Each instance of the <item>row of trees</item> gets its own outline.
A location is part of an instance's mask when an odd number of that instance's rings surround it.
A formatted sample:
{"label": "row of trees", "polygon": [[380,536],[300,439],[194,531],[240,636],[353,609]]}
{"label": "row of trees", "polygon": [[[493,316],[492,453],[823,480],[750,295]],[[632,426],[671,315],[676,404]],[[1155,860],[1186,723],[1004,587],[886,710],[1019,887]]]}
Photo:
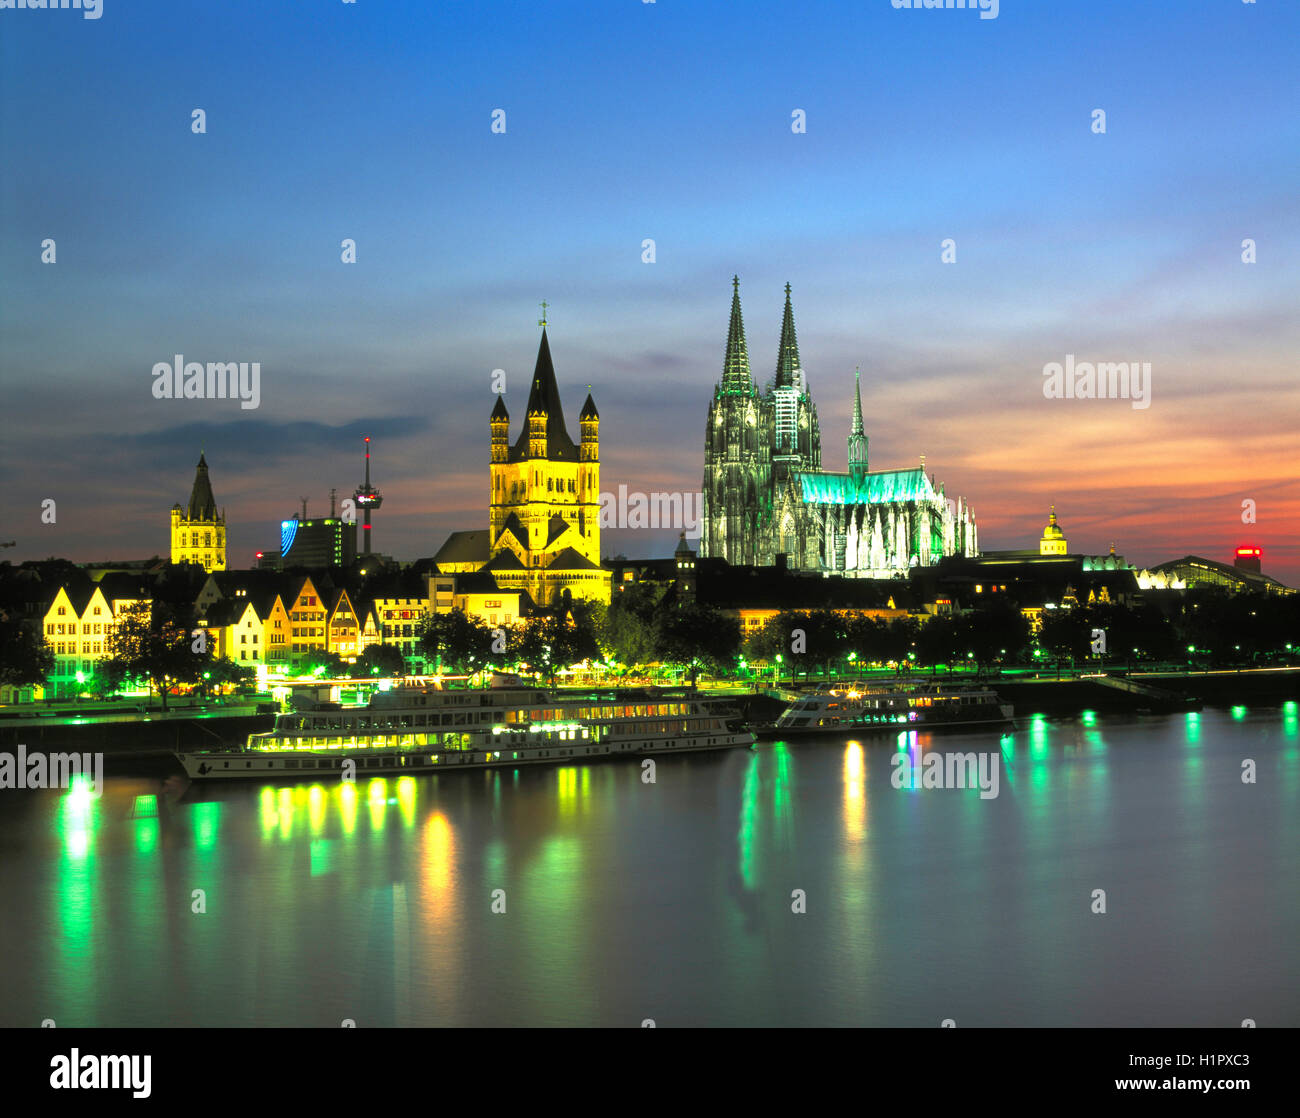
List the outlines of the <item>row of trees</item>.
{"label": "row of trees", "polygon": [[[850,663],[912,663],[920,667],[974,663],[980,668],[1094,658],[1110,663],[1191,663],[1197,666],[1245,665],[1300,656],[1300,598],[1193,591],[1170,613],[1148,605],[1091,604],[1082,608],[1045,610],[1037,635],[1015,604],[1002,600],[981,609],[922,620],[912,617],[883,620],[852,614],[782,611],[743,641],[739,621],[701,604],[665,600],[663,588],[641,583],[623,589],[609,605],[576,601],[567,612],[535,616],[512,626],[492,627],[458,610],[426,617],[420,631],[420,652],[443,670],[466,673],[524,665],[553,682],[558,668],[590,659],[630,665],[677,665],[694,679],[699,671],[733,672],[746,658],[815,673]],[[211,686],[252,682],[252,668],[213,656],[187,609],[154,601],[125,612],[107,638],[106,658],[98,662],[86,689],[109,695],[129,679],[145,680],[164,697],[175,685]],[[14,618],[0,615],[0,683],[44,683],[55,665],[51,650],[40,634]],[[323,675],[399,675],[407,669],[399,649],[372,644],[353,665],[326,651],[313,652],[303,670]]]}
{"label": "row of trees", "polygon": [[[158,602],[142,604],[125,609],[105,637],[105,657],[96,661],[93,673],[83,681],[86,692],[106,697],[118,692],[128,681],[141,681],[160,694],[165,711],[169,691],[178,686],[195,686],[205,691],[226,684],[247,685],[256,677],[252,668],[212,654],[205,632],[196,629],[188,610]],[[56,665],[54,652],[39,632],[11,617],[0,618],[0,682],[16,686],[45,685]]]}

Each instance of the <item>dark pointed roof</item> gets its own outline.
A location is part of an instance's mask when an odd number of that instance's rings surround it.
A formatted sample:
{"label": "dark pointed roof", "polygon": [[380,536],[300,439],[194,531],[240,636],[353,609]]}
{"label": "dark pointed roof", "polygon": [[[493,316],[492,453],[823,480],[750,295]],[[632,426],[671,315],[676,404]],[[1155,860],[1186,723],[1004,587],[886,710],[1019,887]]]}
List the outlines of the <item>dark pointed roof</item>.
{"label": "dark pointed roof", "polygon": [[485,562],[490,554],[490,542],[488,529],[452,532],[434,557],[434,562],[438,564],[442,563]]}
{"label": "dark pointed roof", "polygon": [[569,547],[558,552],[547,566],[548,570],[562,571],[579,570],[601,570],[600,566],[583,556],[573,548]]}
{"label": "dark pointed roof", "polygon": [[492,410],[490,419],[494,420],[509,420],[509,414],[504,404],[503,395],[499,394],[496,402]]}
{"label": "dark pointed roof", "polygon": [[187,519],[214,521],[217,517],[217,510],[208,475],[208,467],[203,454],[201,453],[189,502],[186,512]]}
{"label": "dark pointed roof", "polygon": [[722,387],[724,391],[752,393],[753,389],[752,376],[749,365],[738,286],[738,276],[733,276],[733,297],[724,365]]}
{"label": "dark pointed roof", "polygon": [[580,420],[599,419],[599,415],[592,396],[589,390],[589,392],[580,414]]}
{"label": "dark pointed roof", "polygon": [[775,387],[787,387],[795,384],[794,372],[801,368],[793,316],[791,296],[791,287],[788,282],[785,286],[785,300],[784,313],[775,378]]}
{"label": "dark pointed roof", "polygon": [[565,518],[559,515],[552,515],[548,522],[548,537],[546,545],[548,547],[562,534],[570,529],[570,523]]}
{"label": "dark pointed roof", "polygon": [[526,550],[528,546],[528,533],[517,514],[511,513],[503,523],[502,528],[493,546],[500,546],[504,537],[508,534],[512,535],[519,545]]}
{"label": "dark pointed roof", "polygon": [[524,570],[525,566],[515,553],[508,548],[504,548],[489,560],[480,570],[490,572],[500,570]]}
{"label": "dark pointed roof", "polygon": [[[552,459],[577,460],[577,448],[567,433],[546,331],[543,327],[536,365],[527,406],[527,415],[542,413],[546,415],[547,457]],[[528,427],[526,422],[513,449],[515,459],[525,457],[528,449]]]}

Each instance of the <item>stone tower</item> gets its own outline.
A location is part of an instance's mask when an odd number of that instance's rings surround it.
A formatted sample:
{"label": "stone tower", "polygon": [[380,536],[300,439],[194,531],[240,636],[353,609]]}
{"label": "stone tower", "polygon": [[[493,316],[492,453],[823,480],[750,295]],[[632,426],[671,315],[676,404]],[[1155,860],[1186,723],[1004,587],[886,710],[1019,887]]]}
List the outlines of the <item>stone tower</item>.
{"label": "stone tower", "polygon": [[209,571],[222,571],[226,569],[226,520],[224,510],[218,513],[209,478],[205,457],[201,452],[188,506],[174,505],[170,513],[171,563],[197,563]]}
{"label": "stone tower", "polygon": [[772,445],[768,409],[761,400],[750,371],[737,278],[733,277],[733,294],[722,381],[716,385],[707,418],[701,510],[700,557],[723,558],[733,564],[757,564],[771,509]]}

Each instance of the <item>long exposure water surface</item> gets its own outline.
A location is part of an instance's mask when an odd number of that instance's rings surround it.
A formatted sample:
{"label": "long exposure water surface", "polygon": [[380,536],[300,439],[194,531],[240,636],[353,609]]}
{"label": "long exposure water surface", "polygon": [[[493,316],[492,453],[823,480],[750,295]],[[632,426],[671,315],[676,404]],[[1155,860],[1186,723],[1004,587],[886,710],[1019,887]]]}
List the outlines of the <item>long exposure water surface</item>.
{"label": "long exposure water surface", "polygon": [[[1083,1025],[1268,1026],[1300,1024],[1300,747],[1296,703],[1171,716],[1022,718],[1015,732],[763,744],[755,749],[659,760],[654,784],[634,761],[338,783],[184,786],[183,781],[109,778],[99,799],[85,791],[0,791],[0,1024],[289,1026],[520,1025],[840,1025]],[[894,788],[892,755],[991,752],[1000,759],[999,795],[983,798],[978,789]],[[1244,760],[1254,761],[1256,782],[1242,782]]]}

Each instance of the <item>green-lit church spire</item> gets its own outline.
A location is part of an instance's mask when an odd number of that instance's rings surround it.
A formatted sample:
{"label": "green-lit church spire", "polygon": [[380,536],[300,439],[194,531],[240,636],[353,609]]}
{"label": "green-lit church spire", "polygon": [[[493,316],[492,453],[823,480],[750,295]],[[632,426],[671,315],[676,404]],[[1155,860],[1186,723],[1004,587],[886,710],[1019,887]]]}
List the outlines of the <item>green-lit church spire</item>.
{"label": "green-lit church spire", "polygon": [[775,380],[775,387],[795,387],[795,372],[801,368],[793,316],[790,284],[786,282],[784,313],[780,339]]}
{"label": "green-lit church spire", "polygon": [[849,473],[857,478],[866,474],[868,469],[868,442],[864,427],[860,389],[860,365],[855,371],[855,398],[850,433],[847,439],[847,457]]}
{"label": "green-lit church spire", "polygon": [[751,394],[755,391],[750,368],[738,287],[739,283],[738,276],[733,276],[733,296],[726,350],[722,387],[724,392]]}

